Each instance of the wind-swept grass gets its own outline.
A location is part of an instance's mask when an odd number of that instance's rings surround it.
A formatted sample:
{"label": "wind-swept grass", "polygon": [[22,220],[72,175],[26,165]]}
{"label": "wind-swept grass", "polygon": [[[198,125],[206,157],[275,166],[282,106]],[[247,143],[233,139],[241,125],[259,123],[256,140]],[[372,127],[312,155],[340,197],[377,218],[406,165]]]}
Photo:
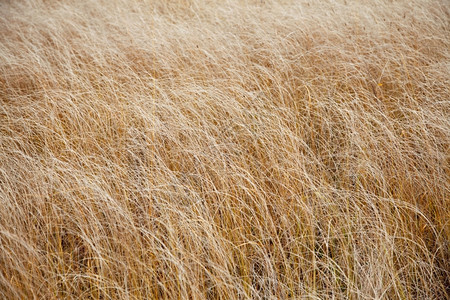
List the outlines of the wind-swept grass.
{"label": "wind-swept grass", "polygon": [[9,299],[444,299],[449,297],[450,137],[450,7],[447,1],[304,1],[198,0],[158,1],[91,0],[69,1],[20,0],[0,2],[0,298]]}

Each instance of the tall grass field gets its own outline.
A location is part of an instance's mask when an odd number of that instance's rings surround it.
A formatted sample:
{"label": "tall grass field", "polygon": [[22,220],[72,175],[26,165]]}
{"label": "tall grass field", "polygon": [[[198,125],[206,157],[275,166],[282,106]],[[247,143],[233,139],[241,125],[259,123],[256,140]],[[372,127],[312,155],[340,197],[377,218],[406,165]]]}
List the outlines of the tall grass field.
{"label": "tall grass field", "polygon": [[231,299],[428,299],[442,300],[450,298],[450,1],[443,0],[126,0],[0,0],[0,299]]}

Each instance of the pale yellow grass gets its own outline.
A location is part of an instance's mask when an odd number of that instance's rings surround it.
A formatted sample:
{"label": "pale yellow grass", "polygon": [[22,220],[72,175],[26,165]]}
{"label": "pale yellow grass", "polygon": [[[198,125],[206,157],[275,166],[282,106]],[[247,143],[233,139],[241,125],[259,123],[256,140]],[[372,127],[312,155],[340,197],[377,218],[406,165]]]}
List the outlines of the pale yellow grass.
{"label": "pale yellow grass", "polygon": [[51,1],[0,1],[0,299],[444,299],[449,297],[449,274],[450,6],[448,1],[304,1],[110,0]]}

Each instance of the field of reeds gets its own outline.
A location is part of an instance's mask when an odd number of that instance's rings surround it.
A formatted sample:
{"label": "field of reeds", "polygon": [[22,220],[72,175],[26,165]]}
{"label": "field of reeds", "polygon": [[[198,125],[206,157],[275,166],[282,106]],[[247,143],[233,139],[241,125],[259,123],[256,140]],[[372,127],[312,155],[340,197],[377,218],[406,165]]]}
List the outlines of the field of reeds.
{"label": "field of reeds", "polygon": [[442,0],[307,1],[299,0],[78,0],[2,0],[0,4],[0,299],[447,299],[450,295],[450,2]]}

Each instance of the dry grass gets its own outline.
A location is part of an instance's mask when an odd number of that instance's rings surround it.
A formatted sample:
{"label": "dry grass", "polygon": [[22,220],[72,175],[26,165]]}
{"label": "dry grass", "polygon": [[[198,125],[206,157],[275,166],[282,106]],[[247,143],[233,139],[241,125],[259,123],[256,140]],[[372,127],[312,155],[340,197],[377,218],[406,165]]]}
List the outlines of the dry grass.
{"label": "dry grass", "polygon": [[151,1],[99,0],[65,1],[23,0],[0,2],[0,298],[9,299],[442,299],[449,298],[450,52],[450,7],[448,1],[337,1],[205,0]]}

